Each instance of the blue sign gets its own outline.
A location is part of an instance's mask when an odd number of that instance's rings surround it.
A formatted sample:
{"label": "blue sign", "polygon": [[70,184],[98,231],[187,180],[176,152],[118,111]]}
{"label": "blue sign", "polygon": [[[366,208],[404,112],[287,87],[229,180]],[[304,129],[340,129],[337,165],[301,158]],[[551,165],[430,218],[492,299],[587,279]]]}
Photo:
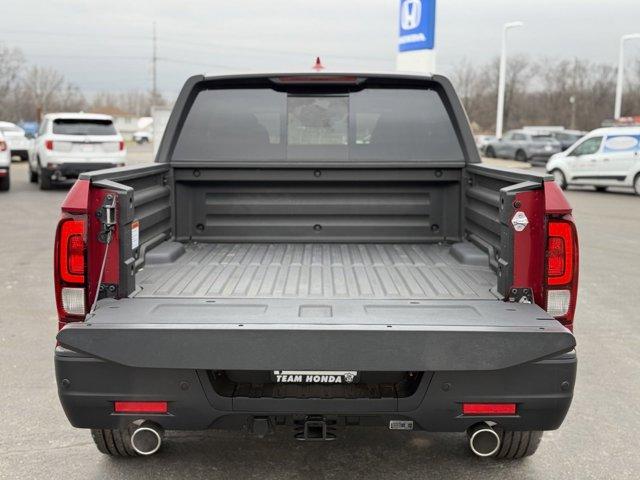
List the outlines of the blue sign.
{"label": "blue sign", "polygon": [[399,52],[419,50],[433,49],[435,36],[435,14],[436,0],[400,0]]}
{"label": "blue sign", "polygon": [[628,152],[632,152],[638,150],[640,151],[640,135],[617,135],[613,136],[608,136],[605,141],[603,152],[605,153]]}

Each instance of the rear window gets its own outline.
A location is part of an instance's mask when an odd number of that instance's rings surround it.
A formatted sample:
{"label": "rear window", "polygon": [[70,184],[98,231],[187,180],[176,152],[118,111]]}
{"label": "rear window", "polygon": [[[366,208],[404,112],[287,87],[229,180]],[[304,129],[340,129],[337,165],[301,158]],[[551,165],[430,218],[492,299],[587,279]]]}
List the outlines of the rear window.
{"label": "rear window", "polygon": [[53,121],[52,131],[54,134],[71,135],[116,135],[117,133],[112,121],[110,120],[90,119],[57,119]]}
{"label": "rear window", "polygon": [[15,126],[3,126],[5,127],[0,127],[0,132],[6,134],[24,134],[24,130],[19,127]]}
{"label": "rear window", "polygon": [[553,139],[553,136],[549,134],[539,134],[535,135],[532,135],[533,142],[534,141],[548,141]]}
{"label": "rear window", "polygon": [[438,93],[431,90],[407,89],[369,89],[357,92],[340,94],[304,94],[280,92],[268,89],[222,89],[200,91],[188,114],[174,150],[173,161],[238,160],[343,160],[378,161],[401,160],[462,161],[464,157],[450,118]]}

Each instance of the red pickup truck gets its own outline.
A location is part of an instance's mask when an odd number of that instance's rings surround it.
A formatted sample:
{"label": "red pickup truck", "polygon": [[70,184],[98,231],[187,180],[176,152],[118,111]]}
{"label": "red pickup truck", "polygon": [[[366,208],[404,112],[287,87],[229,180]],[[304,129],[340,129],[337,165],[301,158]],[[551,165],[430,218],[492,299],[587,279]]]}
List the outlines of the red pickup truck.
{"label": "red pickup truck", "polygon": [[260,436],[288,427],[298,440],[333,441],[343,427],[381,425],[396,431],[467,432],[470,449],[478,456],[516,459],[535,453],[543,431],[559,428],[570,406],[576,374],[575,338],[572,333],[578,278],[578,240],[569,204],[551,177],[481,165],[466,115],[449,81],[441,76],[304,73],[189,78],[177,100],[154,163],[82,174],[65,199],[55,241],[55,288],[59,319],[55,362],[60,401],[73,426],[90,429],[100,452],[121,456],[151,455],[160,449],[165,430],[242,429]]}

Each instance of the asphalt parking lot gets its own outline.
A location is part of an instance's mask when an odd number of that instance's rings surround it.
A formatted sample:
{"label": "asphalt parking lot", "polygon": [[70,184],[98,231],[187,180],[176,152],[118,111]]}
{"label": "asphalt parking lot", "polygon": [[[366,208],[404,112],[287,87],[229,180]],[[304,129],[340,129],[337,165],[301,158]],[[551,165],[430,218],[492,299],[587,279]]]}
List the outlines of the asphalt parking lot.
{"label": "asphalt parking lot", "polygon": [[[514,463],[477,459],[468,452],[464,435],[391,432],[384,429],[357,429],[340,432],[336,442],[317,444],[296,443],[290,430],[282,430],[263,440],[241,434],[210,432],[169,434],[164,449],[154,457],[122,460],[105,457],[96,450],[88,432],[70,427],[58,402],[53,367],[56,320],[52,280],[52,254],[54,230],[67,187],[44,193],[28,182],[26,163],[12,164],[12,191],[0,194],[0,412],[0,479],[186,478],[406,478],[636,479],[640,471],[640,456],[637,451],[640,417],[635,406],[640,395],[640,301],[638,295],[640,288],[640,198],[627,191],[599,193],[588,189],[567,191],[579,229],[581,252],[580,292],[576,323],[579,359],[579,371],[574,403],[561,430],[547,433],[536,456]],[[149,160],[150,148],[133,146],[129,149],[130,164]]]}

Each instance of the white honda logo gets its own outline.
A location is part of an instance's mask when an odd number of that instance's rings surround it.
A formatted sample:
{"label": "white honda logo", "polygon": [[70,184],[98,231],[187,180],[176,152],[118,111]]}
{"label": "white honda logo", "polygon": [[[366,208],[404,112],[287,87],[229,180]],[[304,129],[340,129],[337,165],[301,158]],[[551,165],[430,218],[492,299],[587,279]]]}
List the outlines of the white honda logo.
{"label": "white honda logo", "polygon": [[421,0],[406,0],[402,2],[401,9],[401,25],[403,30],[411,30],[416,28],[419,26],[421,19],[421,11],[422,5]]}

